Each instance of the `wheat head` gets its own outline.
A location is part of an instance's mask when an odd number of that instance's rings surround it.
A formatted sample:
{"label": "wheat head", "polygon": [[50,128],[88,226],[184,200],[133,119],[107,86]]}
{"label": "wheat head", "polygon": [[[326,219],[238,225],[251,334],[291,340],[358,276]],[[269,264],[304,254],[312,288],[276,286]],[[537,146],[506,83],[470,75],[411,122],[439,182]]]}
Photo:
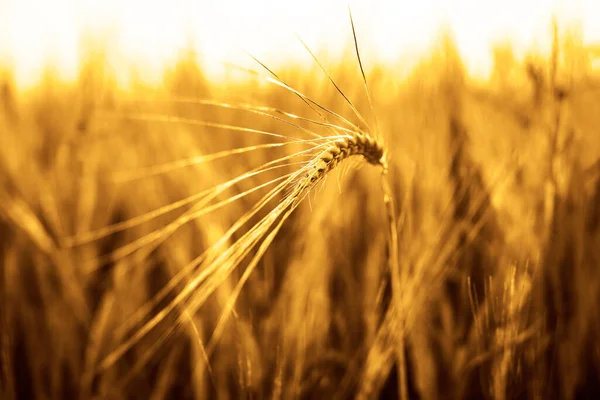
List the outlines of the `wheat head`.
{"label": "wheat head", "polygon": [[317,155],[307,166],[308,171],[304,177],[298,184],[299,193],[308,190],[321,180],[331,171],[344,160],[352,156],[360,156],[369,163],[375,165],[379,165],[387,170],[386,155],[385,148],[381,142],[367,133],[354,133],[340,139],[335,140],[324,150]]}

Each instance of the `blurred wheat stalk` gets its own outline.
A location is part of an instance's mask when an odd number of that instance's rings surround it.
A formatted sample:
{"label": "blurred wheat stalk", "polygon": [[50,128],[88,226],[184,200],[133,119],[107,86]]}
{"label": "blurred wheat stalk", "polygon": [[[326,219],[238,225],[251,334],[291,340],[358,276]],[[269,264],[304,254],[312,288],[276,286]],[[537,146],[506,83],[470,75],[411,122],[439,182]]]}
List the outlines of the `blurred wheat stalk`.
{"label": "blurred wheat stalk", "polygon": [[[598,78],[587,69],[586,53],[574,35],[560,38],[556,28],[551,62],[533,57],[522,66],[515,62],[508,47],[496,50],[496,75],[486,87],[468,80],[452,42],[447,38],[402,86],[392,91],[382,72],[366,79],[353,26],[356,61],[331,71],[312,55],[327,83],[316,85],[316,75],[289,70],[294,86],[260,62],[266,73],[254,72],[245,85],[221,88],[204,81],[194,58],[182,58],[159,89],[141,88],[132,97],[112,87],[101,54],[82,67],[78,84],[69,86],[49,78],[32,94],[14,92],[7,74],[1,93],[0,146],[1,373],[0,398],[387,398],[586,398],[600,392],[598,327],[600,291],[600,176],[597,165],[600,154]],[[380,176],[360,167],[365,162],[380,166]],[[359,110],[368,109],[377,116],[370,125]]]}

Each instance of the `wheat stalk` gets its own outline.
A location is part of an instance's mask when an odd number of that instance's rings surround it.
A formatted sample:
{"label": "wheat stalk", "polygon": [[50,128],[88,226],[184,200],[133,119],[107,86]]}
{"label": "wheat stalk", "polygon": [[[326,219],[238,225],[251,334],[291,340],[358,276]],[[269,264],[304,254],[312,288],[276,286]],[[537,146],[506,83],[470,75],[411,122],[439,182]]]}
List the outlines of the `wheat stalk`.
{"label": "wheat stalk", "polygon": [[[287,219],[316,186],[325,179],[329,173],[346,160],[355,157],[372,165],[381,167],[384,202],[388,216],[390,248],[390,265],[396,301],[398,297],[400,280],[398,274],[396,218],[392,193],[388,175],[387,152],[379,133],[377,119],[375,134],[370,131],[364,118],[341,90],[307,46],[303,43],[357,117],[368,129],[363,130],[339,114],[321,105],[290,86],[269,70],[272,76],[266,81],[281,87],[297,96],[319,115],[323,121],[303,120],[326,127],[333,134],[322,136],[292,124],[313,138],[306,140],[294,140],[290,142],[311,144],[314,156],[296,172],[286,176],[228,230],[223,237],[200,256],[181,270],[190,273],[190,279],[173,300],[118,346],[99,364],[99,372],[110,367],[133,346],[177,308],[181,311],[174,324],[159,338],[121,381],[123,385],[145,364],[162,343],[186,322],[186,318],[198,311],[212,294],[251,253],[255,249],[248,264],[230,296],[206,348],[206,353],[210,356],[224,329],[242,289],[260,260]],[[283,146],[289,142],[248,147],[154,167],[137,172],[132,175],[136,178],[160,174],[189,165],[256,149]],[[199,125],[260,134],[286,139],[283,135],[248,128],[180,118],[141,114],[127,116],[145,121]],[[293,119],[301,118],[293,114],[266,107],[258,107],[245,104],[235,105],[221,102],[183,99],[181,101],[225,108],[235,108],[282,120],[269,113],[277,113]],[[276,206],[233,243],[227,243],[233,234],[277,196],[283,192],[287,192]],[[406,398],[406,378],[403,333],[398,341],[399,382],[401,387],[402,398]],[[131,248],[121,249],[124,254],[138,249],[154,238],[161,240],[166,232],[159,231],[154,235],[146,235],[140,243],[132,243]],[[350,16],[359,64],[372,111],[371,98],[360,58],[351,14]],[[180,217],[174,222],[170,231],[177,229],[183,223],[198,216],[194,213]],[[84,239],[93,240],[108,234],[107,229],[99,232],[92,232]],[[199,206],[192,208],[203,215],[211,209],[205,201]],[[120,226],[111,227],[110,231],[123,229],[142,221],[134,220]],[[140,219],[150,218],[164,210],[158,210]],[[339,124],[329,122],[328,116],[338,120]],[[206,191],[214,195],[217,191],[213,188]],[[191,201],[203,196],[194,196]],[[114,253],[111,258],[120,256]]]}
{"label": "wheat stalk", "polygon": [[[135,334],[116,348],[101,364],[100,370],[108,368],[129,349],[170,313],[182,305],[187,314],[192,314],[200,308],[208,298],[230,275],[255,246],[259,246],[231,295],[207,347],[207,354],[211,353],[219,338],[242,288],[285,221],[311,191],[333,170],[344,161],[352,157],[359,157],[370,164],[382,167],[383,172],[387,172],[387,153],[382,142],[368,132],[354,131],[349,134],[347,129],[339,129],[343,134],[324,138],[325,142],[315,147],[316,153],[310,161],[296,172],[287,177],[268,193],[225,234],[223,238],[202,255],[201,267],[189,283],[163,311],[152,318]],[[224,250],[223,246],[227,239],[280,192],[289,190],[280,203],[234,243]],[[152,352],[174,332],[175,326],[156,343]],[[185,323],[183,315],[178,318],[177,325]],[[185,266],[182,270],[190,272],[193,266]],[[147,354],[142,363],[146,361],[151,354]],[[339,128],[332,125],[331,129]],[[207,211],[202,207],[201,212]]]}

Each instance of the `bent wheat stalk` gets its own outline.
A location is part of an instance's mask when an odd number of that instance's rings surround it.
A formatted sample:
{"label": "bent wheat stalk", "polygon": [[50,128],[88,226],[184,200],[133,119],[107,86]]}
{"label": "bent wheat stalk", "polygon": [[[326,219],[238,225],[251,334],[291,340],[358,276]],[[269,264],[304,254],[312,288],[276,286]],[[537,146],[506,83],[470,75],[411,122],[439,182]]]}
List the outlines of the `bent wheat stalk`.
{"label": "bent wheat stalk", "polygon": [[[388,176],[387,152],[380,137],[378,126],[374,134],[369,130],[365,120],[343,92],[334,84],[337,90],[351,107],[358,119],[367,126],[366,130],[361,129],[340,115],[326,108],[289,86],[269,70],[276,77],[270,81],[302,98],[323,120],[322,124],[333,132],[332,136],[316,138],[318,142],[325,141],[312,148],[314,157],[298,170],[288,176],[282,176],[283,180],[232,226],[223,237],[183,270],[190,272],[190,279],[174,299],[109,354],[99,365],[99,372],[110,367],[126,352],[170,314],[176,310],[180,311],[175,323],[161,335],[121,382],[125,384],[149,359],[163,343],[195,313],[199,310],[220,285],[226,281],[234,270],[256,249],[223,309],[206,350],[209,357],[218,342],[243,287],[287,219],[316,186],[325,179],[328,174],[346,160],[355,157],[382,168],[384,199],[389,221],[390,261],[395,293],[399,290],[396,220],[393,198]],[[233,243],[226,248],[224,246],[229,238],[271,201],[284,193],[279,203]],[[404,360],[399,358],[400,382],[402,397],[406,399]],[[330,123],[325,115],[338,119],[344,127]],[[245,130],[249,132],[260,133],[280,137],[276,134],[249,129]],[[360,59],[359,63],[367,92],[368,88]],[[404,354],[402,340],[397,344],[401,349],[399,357]],[[333,81],[320,63],[319,65],[329,78]],[[171,119],[167,122],[183,122]],[[306,141],[316,144],[314,139]],[[285,114],[290,118],[295,115]]]}

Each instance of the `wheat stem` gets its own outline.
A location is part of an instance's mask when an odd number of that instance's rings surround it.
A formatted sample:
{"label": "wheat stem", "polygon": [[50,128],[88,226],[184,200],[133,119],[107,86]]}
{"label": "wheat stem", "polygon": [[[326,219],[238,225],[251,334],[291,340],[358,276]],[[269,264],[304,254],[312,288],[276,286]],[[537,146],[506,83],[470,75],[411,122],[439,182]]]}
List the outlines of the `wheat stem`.
{"label": "wheat stem", "polygon": [[406,331],[404,322],[405,318],[402,305],[402,300],[401,295],[403,287],[403,280],[400,275],[398,255],[399,250],[398,245],[398,235],[396,223],[397,219],[392,189],[390,184],[389,173],[387,163],[385,163],[382,172],[381,178],[381,183],[384,195],[384,202],[388,219],[389,237],[389,258],[388,263],[390,270],[392,289],[392,303],[396,310],[396,318],[398,325],[399,335],[397,338],[396,349],[398,366],[397,370],[398,376],[398,382],[401,400],[408,400],[406,364],[405,353],[405,337]]}

